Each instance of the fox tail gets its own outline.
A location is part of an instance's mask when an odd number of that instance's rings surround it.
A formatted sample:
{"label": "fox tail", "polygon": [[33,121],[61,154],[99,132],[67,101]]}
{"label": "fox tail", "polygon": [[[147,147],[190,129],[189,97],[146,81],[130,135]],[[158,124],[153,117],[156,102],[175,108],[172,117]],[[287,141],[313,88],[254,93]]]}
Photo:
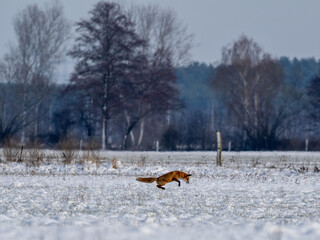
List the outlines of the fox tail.
{"label": "fox tail", "polygon": [[151,183],[157,180],[157,178],[150,177],[146,178],[140,178],[140,177],[136,179],[138,181],[147,183]]}

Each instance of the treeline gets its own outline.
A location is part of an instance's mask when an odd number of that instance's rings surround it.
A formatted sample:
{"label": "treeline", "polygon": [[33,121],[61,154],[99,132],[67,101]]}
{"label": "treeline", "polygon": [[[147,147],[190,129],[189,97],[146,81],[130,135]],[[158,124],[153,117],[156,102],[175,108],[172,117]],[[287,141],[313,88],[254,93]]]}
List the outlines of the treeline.
{"label": "treeline", "polygon": [[[71,25],[64,15],[62,7],[56,0],[44,8],[32,4],[17,14],[13,22],[17,41],[0,62],[0,145],[6,144],[13,140],[23,145],[39,142],[45,147],[59,147],[59,142],[72,138],[78,146],[102,149],[154,150],[159,143],[161,150],[215,150],[217,129],[222,131],[224,147],[233,150],[304,150],[307,146],[310,151],[320,148],[318,135],[319,101],[319,70],[320,62],[314,59],[275,59],[265,52],[253,39],[243,36],[223,49],[220,64],[216,66],[189,61],[193,37],[189,34],[185,25],[179,21],[173,11],[152,5],[134,6],[128,7],[104,1],[98,3],[89,11],[89,17],[76,23],[74,36],[71,35]],[[75,66],[68,83],[63,85],[55,83],[57,67],[65,53],[75,60]]]}
{"label": "treeline", "polygon": [[[185,67],[181,67],[176,70],[182,98],[187,105],[175,123],[175,127],[180,133],[184,148],[191,149],[214,149],[215,143],[215,131],[222,131],[223,145],[226,151],[229,147],[233,150],[307,150],[320,150],[319,126],[320,92],[319,86],[320,82],[319,74],[320,66],[320,61],[313,58],[305,59],[290,59],[286,57],[274,60],[273,69],[269,69],[272,76],[266,76],[265,82],[258,78],[254,69],[248,70],[247,76],[248,82],[246,90],[243,76],[246,64],[233,66],[221,64],[217,66],[195,62]],[[245,36],[237,40],[254,43]],[[267,67],[261,69],[267,70]],[[278,76],[274,76],[277,72]]]}

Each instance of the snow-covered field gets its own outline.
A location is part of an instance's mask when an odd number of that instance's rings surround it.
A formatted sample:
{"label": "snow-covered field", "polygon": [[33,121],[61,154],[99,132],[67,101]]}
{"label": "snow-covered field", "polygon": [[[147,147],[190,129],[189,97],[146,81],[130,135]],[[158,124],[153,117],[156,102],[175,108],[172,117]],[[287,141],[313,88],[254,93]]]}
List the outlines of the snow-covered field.
{"label": "snow-covered field", "polygon": [[[320,173],[313,170],[315,166],[320,167],[320,153],[286,152],[259,152],[223,153],[223,167],[215,167],[215,152],[105,152],[98,155],[103,161],[98,165],[92,163],[64,165],[57,159],[38,167],[28,166],[23,163],[6,163],[0,152],[0,226],[0,239],[154,239],[251,239],[320,239]],[[149,184],[135,181],[137,176],[158,176],[172,170],[181,170],[192,174],[190,184],[181,181],[181,187],[175,182],[167,184],[165,191],[157,188],[155,183]],[[82,153],[77,157],[82,159]]]}

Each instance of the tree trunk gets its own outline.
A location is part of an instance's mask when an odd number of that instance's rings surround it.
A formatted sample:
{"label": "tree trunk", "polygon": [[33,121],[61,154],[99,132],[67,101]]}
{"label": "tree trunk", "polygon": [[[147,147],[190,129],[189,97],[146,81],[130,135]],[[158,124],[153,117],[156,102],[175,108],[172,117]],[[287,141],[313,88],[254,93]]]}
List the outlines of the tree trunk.
{"label": "tree trunk", "polygon": [[254,98],[254,111],[255,111],[254,115],[255,135],[255,136],[257,140],[259,136],[257,135],[259,135],[258,122],[258,110],[259,106],[258,97],[257,93],[255,93]]}
{"label": "tree trunk", "polygon": [[135,137],[133,131],[131,131],[130,134],[132,145],[135,145]]}
{"label": "tree trunk", "polygon": [[140,134],[138,142],[138,147],[140,147],[141,146],[144,134],[144,131],[145,121],[143,118],[140,125]]}
{"label": "tree trunk", "polygon": [[122,146],[122,150],[125,150],[127,147],[127,143],[128,135],[129,134],[125,133],[123,139]]}
{"label": "tree trunk", "polygon": [[131,123],[128,127],[125,133],[123,138],[122,149],[123,150],[127,149],[128,139],[129,134],[131,133],[133,128],[135,127],[138,122],[139,121],[133,121],[135,122],[131,122]]}
{"label": "tree trunk", "polygon": [[110,75],[104,74],[103,78],[104,86],[104,95],[103,100],[102,119],[102,150],[104,150],[106,149],[107,133],[107,110],[108,92],[108,80],[110,79]]}
{"label": "tree trunk", "polygon": [[25,104],[26,106],[26,100],[27,96],[26,95],[26,91],[24,91],[23,108],[23,112],[22,125],[21,140],[21,144],[24,144],[25,142],[25,133],[26,119],[27,115],[26,108]]}
{"label": "tree trunk", "polygon": [[105,116],[103,116],[102,125],[102,150],[105,150],[106,148],[106,141],[107,135],[106,137],[107,133],[106,135],[107,125],[107,121]]}
{"label": "tree trunk", "polygon": [[37,103],[35,107],[35,118],[34,133],[34,134],[35,139],[38,135],[38,123],[39,107],[40,103]]}
{"label": "tree trunk", "polygon": [[[125,115],[127,123],[128,127],[130,123],[130,118],[127,111],[125,111]],[[132,145],[136,144],[135,143],[135,139],[134,135],[132,131],[130,131],[130,138],[131,136]],[[126,137],[128,137],[127,135]]]}
{"label": "tree trunk", "polygon": [[53,119],[53,110],[52,103],[51,101],[49,108],[49,132],[51,133],[53,129],[52,125]]}

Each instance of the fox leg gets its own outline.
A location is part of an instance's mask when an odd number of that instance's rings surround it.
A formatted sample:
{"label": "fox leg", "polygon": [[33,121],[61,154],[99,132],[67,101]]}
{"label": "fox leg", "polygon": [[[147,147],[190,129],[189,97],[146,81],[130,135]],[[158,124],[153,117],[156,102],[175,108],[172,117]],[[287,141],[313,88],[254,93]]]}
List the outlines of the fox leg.
{"label": "fox leg", "polygon": [[160,185],[157,185],[157,187],[162,189],[165,190],[165,188]]}
{"label": "fox leg", "polygon": [[173,178],[172,181],[174,181],[178,182],[178,186],[180,187],[180,185],[181,185],[179,180],[175,178]]}

